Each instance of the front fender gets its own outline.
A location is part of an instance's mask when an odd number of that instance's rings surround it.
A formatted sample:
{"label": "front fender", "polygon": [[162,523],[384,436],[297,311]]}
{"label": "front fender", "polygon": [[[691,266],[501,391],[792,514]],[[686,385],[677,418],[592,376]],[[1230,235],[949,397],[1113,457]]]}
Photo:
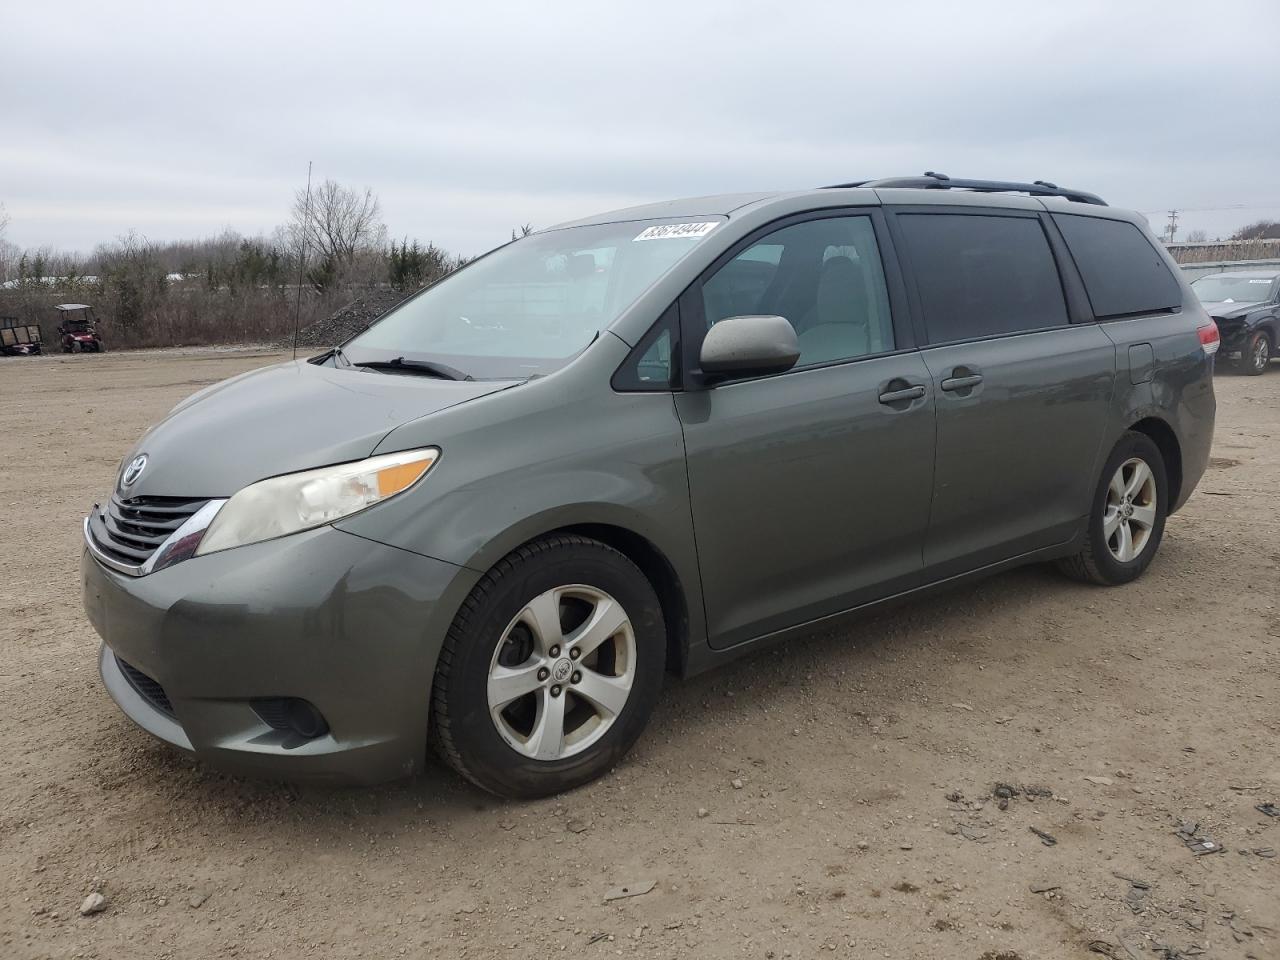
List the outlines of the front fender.
{"label": "front fender", "polygon": [[679,565],[684,549],[678,538],[673,538],[669,529],[639,511],[611,503],[581,501],[554,505],[524,518],[498,533],[480,547],[464,565],[478,572],[484,572],[516,548],[541,536],[571,527],[594,526],[609,526],[641,537],[668,560],[683,580],[696,575],[696,570],[681,572]]}
{"label": "front fender", "polygon": [[691,637],[700,636],[702,601],[690,511],[683,435],[670,392],[616,393],[607,388],[608,377],[627,351],[624,344],[609,336],[596,358],[586,357],[553,376],[459,405],[392,432],[376,452],[430,445],[441,448],[440,460],[414,490],[335,524],[349,533],[483,572],[516,547],[544,533],[570,526],[601,524],[620,528],[647,540],[666,559],[679,578],[689,608]]}
{"label": "front fender", "polygon": [[1251,320],[1248,325],[1248,330],[1253,331],[1262,330],[1268,333],[1274,343],[1276,338],[1278,323],[1276,315],[1266,314]]}

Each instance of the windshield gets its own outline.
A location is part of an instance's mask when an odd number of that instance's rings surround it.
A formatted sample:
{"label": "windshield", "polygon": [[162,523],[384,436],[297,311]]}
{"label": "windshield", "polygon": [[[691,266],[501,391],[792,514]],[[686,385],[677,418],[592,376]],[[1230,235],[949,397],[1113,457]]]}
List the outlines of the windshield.
{"label": "windshield", "polygon": [[1269,278],[1230,276],[1214,276],[1199,279],[1192,283],[1192,288],[1201,302],[1222,302],[1226,301],[1242,303],[1267,301],[1273,280]]}
{"label": "windshield", "polygon": [[660,277],[707,237],[724,220],[704,217],[697,223],[665,221],[634,221],[569,228],[531,235],[506,245],[434,285],[397,308],[343,347],[355,363],[400,358],[443,363],[477,379],[525,378],[554,371],[582,350]]}

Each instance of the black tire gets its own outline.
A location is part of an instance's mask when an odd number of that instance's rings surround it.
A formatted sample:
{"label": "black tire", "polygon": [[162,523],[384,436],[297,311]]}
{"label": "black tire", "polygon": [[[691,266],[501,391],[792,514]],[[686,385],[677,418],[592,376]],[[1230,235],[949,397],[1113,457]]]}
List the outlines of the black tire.
{"label": "black tire", "polygon": [[[432,694],[432,740],[443,759],[460,774],[485,790],[507,798],[530,799],[571,789],[603,775],[625,755],[644,729],[661,690],[666,654],[666,633],[661,606],[650,582],[626,556],[601,542],[575,535],[550,535],[520,547],[491,568],[467,597],[449,630],[439,658]],[[576,753],[556,760],[534,759],[519,752],[504,739],[489,711],[487,693],[490,668],[505,630],[536,596],[566,585],[584,585],[604,592],[621,604],[630,621],[635,641],[636,665],[631,689],[624,705],[598,740]]]}
{"label": "black tire", "polygon": [[[1169,506],[1167,473],[1162,454],[1154,442],[1147,435],[1129,430],[1122,436],[1104,465],[1091,505],[1083,549],[1078,554],[1059,560],[1059,568],[1070,577],[1085,582],[1108,586],[1122,585],[1137,579],[1149,566],[1160,546]],[[1113,553],[1104,530],[1104,518],[1111,481],[1122,465],[1133,459],[1143,460],[1150,469],[1155,485],[1155,519],[1142,549],[1132,560],[1122,561]]]}
{"label": "black tire", "polygon": [[1270,337],[1266,331],[1257,331],[1249,336],[1241,351],[1241,355],[1237,365],[1239,371],[1245,375],[1256,376],[1263,374],[1268,368],[1274,352]]}

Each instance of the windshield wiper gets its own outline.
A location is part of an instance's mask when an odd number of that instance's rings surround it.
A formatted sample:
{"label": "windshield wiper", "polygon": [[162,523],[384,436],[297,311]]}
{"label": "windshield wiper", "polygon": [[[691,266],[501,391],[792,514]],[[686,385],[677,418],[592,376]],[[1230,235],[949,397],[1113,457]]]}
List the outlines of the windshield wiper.
{"label": "windshield wiper", "polygon": [[438,362],[422,360],[407,360],[402,356],[389,361],[371,361],[352,364],[356,367],[375,370],[387,370],[410,373],[457,381],[472,381],[473,377],[454,367]]}
{"label": "windshield wiper", "polygon": [[336,346],[321,354],[306,361],[315,365],[323,364],[332,358],[336,360],[335,366],[352,366],[351,362],[340,346]]}

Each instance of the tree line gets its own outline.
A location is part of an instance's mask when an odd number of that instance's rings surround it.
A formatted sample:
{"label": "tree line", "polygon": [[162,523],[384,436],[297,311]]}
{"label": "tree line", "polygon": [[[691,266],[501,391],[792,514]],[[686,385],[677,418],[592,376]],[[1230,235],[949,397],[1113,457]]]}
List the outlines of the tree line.
{"label": "tree line", "polygon": [[291,332],[298,303],[303,325],[328,314],[354,296],[381,289],[407,296],[468,262],[431,242],[389,239],[378,198],[370,189],[356,189],[328,179],[311,190],[297,190],[288,221],[267,235],[245,236],[233,230],[202,239],[156,242],[131,232],[82,255],[46,248],[22,249],[4,239],[9,218],[0,204],[0,316],[41,324],[48,339],[56,322],[52,305],[71,299],[92,303],[103,323],[103,332],[116,346],[163,346],[185,344],[271,341]]}
{"label": "tree line", "polygon": [[[1237,230],[1225,239],[1231,241],[1257,241],[1280,240],[1280,221],[1264,219],[1245,225]],[[1224,238],[1216,237],[1211,239],[1207,231],[1203,229],[1196,229],[1188,232],[1185,237],[1185,242],[1196,243],[1221,242]]]}

